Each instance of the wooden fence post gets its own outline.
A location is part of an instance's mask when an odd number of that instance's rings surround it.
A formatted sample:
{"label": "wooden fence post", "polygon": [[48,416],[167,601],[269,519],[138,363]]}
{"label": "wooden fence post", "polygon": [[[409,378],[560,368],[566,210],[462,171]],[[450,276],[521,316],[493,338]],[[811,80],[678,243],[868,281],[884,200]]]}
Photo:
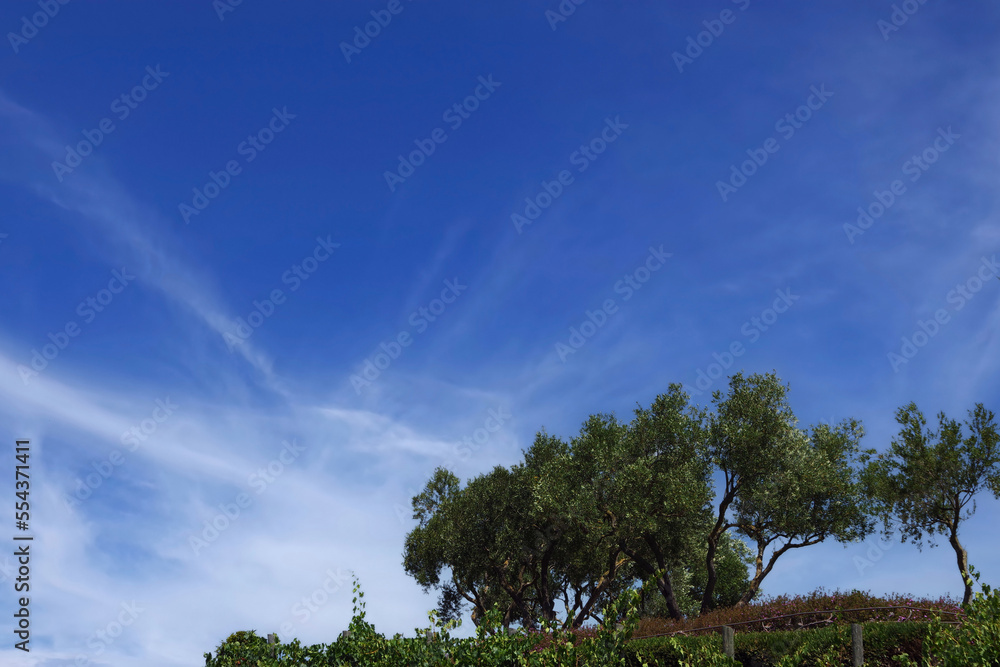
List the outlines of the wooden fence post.
{"label": "wooden fence post", "polygon": [[340,638],[345,639],[349,639],[351,634],[350,631],[345,630],[345,631],[341,631]]}
{"label": "wooden fence post", "polygon": [[852,662],[853,667],[862,667],[863,663],[863,648],[862,625],[854,623],[851,623],[851,630]]}
{"label": "wooden fence post", "polygon": [[[276,637],[273,633],[269,633],[267,637],[268,645],[272,645],[276,643]],[[272,646],[270,650],[270,655],[272,658],[276,657],[276,647]]]}
{"label": "wooden fence post", "polygon": [[734,658],[734,652],[735,648],[734,643],[734,628],[725,625],[722,629],[723,651],[726,656],[730,658]]}

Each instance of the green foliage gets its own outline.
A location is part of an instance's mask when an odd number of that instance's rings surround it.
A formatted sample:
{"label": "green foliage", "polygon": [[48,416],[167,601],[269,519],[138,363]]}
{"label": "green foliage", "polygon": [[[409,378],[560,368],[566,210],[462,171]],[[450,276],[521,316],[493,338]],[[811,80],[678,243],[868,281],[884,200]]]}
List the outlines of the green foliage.
{"label": "green foliage", "polygon": [[851,635],[849,626],[835,626],[810,633],[809,640],[802,643],[793,653],[783,655],[777,662],[776,667],[799,667],[806,665],[821,667],[834,667],[844,664],[850,658],[850,645]]}
{"label": "green foliage", "polygon": [[626,645],[626,664],[630,667],[638,667],[642,665],[657,666],[679,666],[685,655],[691,655],[700,650],[700,646],[707,643],[717,652],[721,653],[722,647],[721,636],[711,637],[690,637],[635,639]]}
{"label": "green foliage", "polygon": [[[591,415],[570,443],[540,431],[521,462],[508,469],[499,466],[469,481],[464,488],[453,474],[440,468],[413,502],[414,517],[420,524],[406,536],[403,568],[425,588],[441,590],[439,610],[448,619],[457,617],[462,603],[471,603],[473,622],[479,624],[489,608],[500,605],[504,629],[516,624],[529,628],[561,620],[564,628],[578,628],[589,620],[600,621],[612,599],[661,572],[653,582],[663,602],[642,601],[647,612],[679,619],[719,607],[748,604],[759,596],[761,584],[783,553],[832,538],[842,542],[861,540],[873,530],[872,504],[862,492],[853,464],[864,429],[854,419],[801,431],[787,400],[787,389],[774,374],[744,376],[739,373],[730,378],[728,395],[715,391],[713,414],[689,404],[689,396],[675,383],[647,408],[638,407],[631,423],[621,422],[612,415]],[[721,469],[727,482],[716,510],[712,508],[712,468]],[[727,531],[734,528],[751,542],[753,550]]]}
{"label": "green foliage", "polygon": [[[688,396],[675,383],[668,393],[657,397],[650,409],[636,409],[632,424],[623,424],[609,416],[592,416],[572,444],[572,462],[584,502],[589,503],[595,520],[588,528],[592,534],[603,534],[611,547],[620,550],[631,562],[635,576],[646,582],[655,574],[690,562],[693,546],[701,541],[710,497],[710,468],[702,450],[701,418],[698,411],[688,406]],[[681,617],[670,575],[656,575],[655,584],[664,598],[668,613],[675,617]]]}
{"label": "green foliage", "polygon": [[687,649],[676,639],[670,638],[670,643],[676,647],[681,656],[678,664],[682,667],[740,667],[741,663],[734,659],[726,656],[721,649],[721,638],[716,642],[701,641],[691,649]]}
{"label": "green foliage", "polygon": [[473,639],[455,639],[449,633],[461,623],[457,621],[441,622],[434,611],[429,612],[429,628],[416,630],[416,638],[385,638],[366,620],[364,594],[355,578],[353,601],[354,610],[348,636],[328,645],[315,645],[305,648],[296,640],[290,644],[275,646],[278,658],[269,658],[269,646],[260,637],[242,637],[233,646],[223,645],[215,658],[205,653],[206,667],[287,667],[303,665],[321,665],[335,667],[421,667],[452,665],[483,667],[560,667],[564,665],[601,667],[626,665],[626,642],[637,626],[639,591],[630,591],[609,604],[608,617],[625,619],[620,624],[604,623],[586,636],[579,635],[554,625],[544,624],[541,633],[529,633],[523,629],[513,634],[499,632],[503,615],[499,605],[487,611]]}
{"label": "green foliage", "polygon": [[[850,625],[838,624],[820,628],[761,632],[749,632],[738,629],[735,635],[735,662],[728,662],[722,653],[722,639],[718,629],[702,635],[647,638],[635,639],[627,644],[630,665],[638,665],[640,658],[648,664],[673,667],[687,663],[700,666],[708,664],[776,666],[783,663],[787,665],[850,665]],[[873,622],[864,623],[864,652],[866,665],[891,665],[893,655],[920,655],[921,646],[928,632],[928,624],[913,622]]]}
{"label": "green foliage", "polygon": [[[872,503],[873,510],[882,517],[885,536],[890,536],[895,523],[901,529],[903,542],[908,538],[921,549],[925,533],[932,547],[934,534],[946,534],[956,554],[959,572],[966,584],[963,605],[972,597],[972,587],[968,581],[967,554],[958,539],[959,522],[969,519],[975,510],[974,495],[987,488],[1000,499],[1000,438],[993,413],[977,403],[966,422],[969,434],[963,438],[963,427],[942,412],[938,415],[939,429],[936,433],[926,428],[926,418],[913,402],[897,410],[896,419],[901,428],[888,453],[879,455],[867,465],[862,475],[863,486]],[[876,451],[867,449],[862,461],[869,461]],[[966,509],[971,500],[972,510]]]}
{"label": "green foliage", "polygon": [[[503,612],[498,604],[486,613],[473,638],[456,640],[450,633],[460,622],[442,622],[433,611],[428,614],[429,628],[417,629],[414,638],[385,638],[366,620],[364,594],[355,578],[350,635],[327,645],[301,646],[298,641],[270,646],[252,631],[232,634],[220,647],[217,657],[205,653],[207,667],[299,667],[303,665],[338,667],[537,667],[628,666],[731,667],[741,664],[770,664],[782,667],[849,664],[850,649],[850,622],[865,622],[865,664],[884,664],[891,655],[918,655],[921,641],[927,652],[923,667],[996,667],[1000,649],[1000,596],[985,585],[970,606],[968,621],[958,629],[948,629],[937,621],[931,624],[912,622],[898,622],[904,612],[893,612],[893,623],[879,623],[876,619],[889,617],[886,612],[835,613],[832,626],[806,630],[774,631],[777,622],[767,623],[768,632],[750,632],[740,625],[736,634],[736,661],[726,658],[721,652],[721,637],[716,629],[707,636],[662,637],[630,640],[638,629],[638,605],[641,591],[629,591],[610,604],[606,618],[624,618],[620,626],[608,621],[591,630],[573,631],[544,623],[541,632],[500,632]],[[908,602],[921,607],[948,608],[946,603],[896,597],[880,601],[855,590],[849,594],[815,595],[790,601],[782,597],[755,607],[758,614],[811,605],[818,610],[836,609],[836,604]],[[918,664],[907,658],[898,658],[897,662],[912,667]],[[799,624],[815,623],[815,616]],[[780,627],[796,627],[786,621]],[[273,647],[277,657],[268,656]]]}
{"label": "green foliage", "polygon": [[[747,589],[750,579],[748,569],[754,562],[754,556],[744,541],[728,533],[722,533],[715,559],[718,579],[713,598],[713,608],[723,609],[735,606]],[[678,605],[685,618],[689,619],[698,616],[707,578],[707,571],[705,559],[705,547],[701,538],[697,545],[693,545],[691,555],[685,559],[682,566],[671,568],[669,574]],[[643,600],[642,617],[669,618],[669,614],[662,595],[653,590]],[[710,528],[707,524],[699,535],[703,538]],[[753,599],[759,598],[762,593],[758,588]]]}
{"label": "green foliage", "polygon": [[[945,625],[939,617],[932,623],[930,633],[924,644],[923,660],[920,664],[905,655],[895,658],[896,662],[907,667],[965,667],[971,665],[983,667],[997,667],[1000,663],[1000,590],[993,592],[988,584],[981,584],[982,592],[977,592],[967,606],[967,619],[956,628]],[[971,577],[979,582],[979,573],[970,565],[970,574],[967,578],[968,585],[972,586]]]}
{"label": "green foliage", "polygon": [[256,636],[254,629],[249,631],[238,631],[230,635],[226,640],[226,644],[240,644],[255,645],[262,641],[267,641],[260,637]]}
{"label": "green foliage", "polygon": [[893,665],[895,656],[921,656],[922,648],[930,630],[930,624],[926,622],[907,622],[873,622],[864,624],[864,652],[866,657],[871,656],[876,664]]}
{"label": "green foliage", "polygon": [[[480,624],[487,610],[498,604],[502,611],[502,625],[535,628],[542,622],[577,628],[610,612],[611,602],[657,571],[680,566],[697,542],[704,523],[709,495],[707,462],[699,450],[699,416],[687,407],[687,397],[676,384],[668,395],[660,396],[649,410],[638,409],[633,424],[621,424],[612,416],[591,416],[570,444],[541,432],[521,462],[509,469],[498,467],[469,481],[463,489],[451,473],[439,468],[423,492],[413,499],[414,517],[420,524],[407,536],[403,556],[404,569],[426,588],[442,589],[442,611],[446,613],[458,597],[473,604],[473,622]],[[670,577],[662,576],[656,583],[664,596],[670,595]],[[686,565],[696,568],[688,556]]]}
{"label": "green foliage", "polygon": [[232,634],[216,648],[216,662],[211,662],[210,654],[205,654],[207,660],[206,665],[250,665],[252,660],[264,650],[268,645],[266,638],[257,636],[254,630],[248,631],[238,631]]}
{"label": "green foliage", "polygon": [[446,584],[442,587],[437,610],[439,618],[444,622],[460,619],[462,614],[464,601],[457,589],[453,584]]}
{"label": "green foliage", "polygon": [[[740,372],[730,378],[728,393],[714,392],[715,412],[709,416],[708,451],[714,465],[723,472],[726,484],[720,497],[712,530],[708,534],[709,554],[713,554],[723,533],[733,527],[755,543],[755,572],[738,603],[745,604],[753,599],[763,579],[769,574],[778,558],[789,550],[817,544],[831,537],[843,543],[863,539],[874,527],[868,500],[864,495],[852,463],[861,453],[858,445],[864,431],[857,420],[846,420],[834,428],[824,425],[814,427],[811,433],[796,427],[797,420],[787,401],[787,389],[773,373],[744,376]],[[702,614],[712,610],[715,582],[710,568],[701,606]],[[774,550],[765,563],[765,551],[773,546]]]}

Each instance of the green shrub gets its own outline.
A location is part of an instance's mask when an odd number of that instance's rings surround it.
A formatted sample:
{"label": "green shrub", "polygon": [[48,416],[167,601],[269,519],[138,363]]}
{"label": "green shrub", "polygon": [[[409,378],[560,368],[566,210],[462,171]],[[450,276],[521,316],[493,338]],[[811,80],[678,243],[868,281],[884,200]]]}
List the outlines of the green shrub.
{"label": "green shrub", "polygon": [[[520,631],[510,634],[502,630],[500,608],[490,609],[472,638],[456,639],[450,633],[461,621],[440,622],[436,612],[429,612],[429,628],[417,629],[415,638],[383,637],[365,618],[364,593],[355,579],[354,611],[348,634],[332,643],[302,647],[299,641],[270,645],[252,630],[233,633],[217,649],[217,656],[206,653],[206,667],[474,667],[608,667],[731,667],[743,664],[776,667],[850,665],[850,622],[865,622],[865,667],[918,666],[908,656],[926,655],[923,667],[1000,667],[1000,595],[984,585],[986,597],[977,593],[962,627],[951,631],[940,622],[901,621],[903,612],[865,612],[828,614],[805,621],[832,620],[832,625],[804,630],[775,630],[775,626],[796,627],[796,622],[764,622],[759,613],[775,613],[776,609],[833,610],[838,599],[819,595],[778,601],[778,608],[725,610],[714,613],[711,623],[701,620],[691,636],[631,638],[638,625],[639,592],[633,591],[619,597],[606,612],[604,625],[575,631],[562,630],[557,623],[538,632]],[[736,628],[735,660],[724,657],[720,631],[705,629],[719,621],[719,612],[730,612],[731,617],[760,622]],[[870,602],[869,606],[882,606],[879,600],[865,598],[863,592],[846,595],[847,605]],[[747,632],[746,626],[767,625],[769,632]],[[942,602],[935,607],[942,612],[949,606]],[[934,603],[916,602],[920,605],[934,607]],[[625,619],[619,626],[611,619]]]}
{"label": "green shrub", "polygon": [[629,642],[626,646],[626,664],[630,667],[638,667],[644,664],[666,667],[678,667],[686,656],[696,652],[699,645],[707,642],[711,644],[715,640],[718,652],[722,652],[721,637],[707,637],[685,637],[669,638],[665,637],[638,639]]}
{"label": "green shrub", "polygon": [[[959,627],[948,627],[938,617],[932,622],[930,632],[923,645],[922,665],[934,667],[964,667],[972,665],[979,667],[1000,667],[1000,590],[993,592],[988,584],[981,584],[982,592],[975,593],[966,610],[968,616]],[[920,667],[909,657],[904,655],[895,658],[896,662],[907,667]],[[970,565],[970,574],[979,582],[979,573]]]}
{"label": "green shrub", "polygon": [[[349,627],[349,635],[331,644],[302,647],[297,639],[288,645],[270,646],[253,632],[235,634],[219,646],[217,657],[205,653],[206,667],[270,667],[298,665],[345,667],[426,667],[441,665],[462,665],[481,667],[560,667],[564,665],[603,667],[617,665],[625,667],[626,642],[634,631],[638,621],[639,592],[631,591],[614,602],[606,612],[606,624],[584,636],[555,627],[543,627],[541,634],[522,630],[510,635],[501,631],[501,611],[497,606],[487,613],[474,639],[454,639],[449,630],[459,626],[460,621],[439,622],[436,611],[429,612],[430,629],[416,629],[417,637],[387,639],[365,620],[365,605],[359,583],[355,580],[354,614]],[[625,618],[622,623],[613,627],[613,619]],[[272,659],[268,654],[273,647],[278,656]]]}
{"label": "green shrub", "polygon": [[205,654],[207,667],[235,665],[252,665],[251,661],[256,660],[259,656],[263,656],[267,651],[268,644],[265,638],[257,636],[254,630],[248,631],[239,631],[232,634],[216,648],[217,660],[211,661],[211,654]]}

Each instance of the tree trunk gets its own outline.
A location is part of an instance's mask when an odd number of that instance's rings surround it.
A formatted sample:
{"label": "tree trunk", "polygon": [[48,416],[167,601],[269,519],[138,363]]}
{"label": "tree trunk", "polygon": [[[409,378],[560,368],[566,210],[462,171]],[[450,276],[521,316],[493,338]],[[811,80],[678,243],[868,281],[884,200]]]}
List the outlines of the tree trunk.
{"label": "tree trunk", "polygon": [[740,529],[755,540],[757,547],[757,555],[755,559],[755,575],[749,583],[747,589],[735,606],[740,607],[748,605],[750,600],[759,588],[763,580],[772,570],[775,563],[781,555],[790,550],[814,545],[823,541],[822,536],[814,536],[813,540],[807,535],[802,542],[797,544],[790,541],[774,551],[764,567],[763,560],[764,554],[769,544],[778,538],[765,539],[761,530],[754,526],[741,524]]}
{"label": "tree trunk", "polygon": [[523,597],[523,593],[529,588],[530,584],[523,583],[523,572],[518,576],[520,587],[515,589],[512,584],[507,581],[507,578],[500,567],[493,565],[492,568],[497,577],[498,584],[512,599],[513,607],[520,615],[522,619],[522,626],[535,628],[535,622],[531,613]]}
{"label": "tree trunk", "polygon": [[550,623],[556,621],[556,615],[554,610],[555,602],[549,585],[550,583],[548,573],[550,558],[555,545],[551,542],[542,557],[540,567],[538,590],[540,604],[543,618]]}
{"label": "tree trunk", "polygon": [[575,602],[574,609],[579,607],[580,612],[574,619],[572,626],[573,629],[578,629],[592,613],[595,604],[604,591],[612,586],[617,575],[618,569],[625,561],[618,561],[619,549],[609,553],[609,559],[607,565],[607,571],[598,582],[586,603],[581,605],[581,593],[578,588],[575,592]]}
{"label": "tree trunk", "polygon": [[[767,544],[763,543],[758,539],[757,542],[757,554],[755,560],[755,573],[753,579],[749,582],[748,587],[736,604],[736,608],[747,606],[750,600],[758,589],[763,578],[762,574],[764,570],[763,559]],[[773,564],[774,558],[768,566],[768,572]]]}
{"label": "tree trunk", "polygon": [[967,552],[960,543],[957,537],[957,528],[953,528],[950,536],[949,541],[956,553],[958,567],[964,583],[964,595],[962,604],[963,608],[968,606],[973,594],[973,588],[968,569],[968,561]]}
{"label": "tree trunk", "polygon": [[[715,557],[718,547],[718,541],[723,532],[730,527],[726,522],[725,515],[736,493],[735,486],[726,495],[719,507],[719,513],[717,521],[707,538],[708,545],[706,559],[707,578],[700,609],[700,614],[705,614],[712,610],[713,604],[714,591],[717,580],[717,574],[715,566]],[[727,488],[729,485],[729,480],[727,480]]]}
{"label": "tree trunk", "polygon": [[722,532],[717,532],[717,528],[712,530],[707,539],[708,545],[706,559],[707,578],[700,609],[700,614],[703,615],[711,611],[713,595],[717,579],[717,574],[714,561],[717,548],[718,536]]}
{"label": "tree trunk", "polygon": [[756,558],[755,575],[748,585],[747,589],[736,604],[735,607],[742,607],[747,606],[752,598],[759,588],[763,580],[771,571],[775,562],[785,551],[798,545],[787,544],[775,551],[770,558],[766,567],[763,566],[763,556],[769,542],[762,542],[758,540],[758,553]]}
{"label": "tree trunk", "polygon": [[470,585],[470,589],[467,593],[453,577],[452,581],[458,591],[465,599],[473,604],[473,609],[471,613],[471,618],[475,626],[478,627],[486,613],[485,605],[481,602],[481,597],[474,585]]}
{"label": "tree trunk", "polygon": [[[683,620],[683,615],[675,599],[668,573],[664,572],[664,574],[656,579],[656,584],[658,589],[664,597],[670,617],[675,620]],[[650,562],[643,558],[637,552],[623,548],[620,550],[634,561],[639,570],[648,576],[654,575],[657,571]]]}
{"label": "tree trunk", "polygon": [[667,606],[668,612],[672,619],[679,620],[683,619],[683,615],[676,601],[673,591],[671,582],[668,573],[664,573],[657,579],[656,583],[658,588],[663,595]]}
{"label": "tree trunk", "polygon": [[645,535],[645,540],[653,553],[659,569],[664,574],[658,578],[657,584],[664,596],[671,617],[680,620],[683,615],[677,604],[673,591],[672,583],[669,577],[666,559],[657,541],[649,535]]}
{"label": "tree trunk", "polygon": [[962,506],[959,493],[955,493],[951,499],[952,503],[953,515],[952,519],[945,524],[950,528],[949,542],[955,551],[958,567],[964,583],[964,595],[962,605],[963,608],[967,607],[972,597],[973,592],[972,587],[972,582],[969,576],[968,569],[968,562],[967,553],[960,543],[957,536],[960,519],[960,513]]}

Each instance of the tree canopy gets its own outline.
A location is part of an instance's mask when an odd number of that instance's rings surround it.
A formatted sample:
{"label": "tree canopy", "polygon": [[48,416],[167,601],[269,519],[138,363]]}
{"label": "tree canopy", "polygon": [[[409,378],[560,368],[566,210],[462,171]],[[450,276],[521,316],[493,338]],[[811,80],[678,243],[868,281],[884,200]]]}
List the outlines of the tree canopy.
{"label": "tree canopy", "polygon": [[543,621],[577,628],[589,620],[600,621],[612,602],[626,590],[650,582],[659,596],[645,596],[644,609],[678,619],[725,606],[742,606],[759,597],[762,583],[784,553],[832,539],[844,543],[860,541],[872,533],[880,516],[888,533],[891,516],[898,516],[904,533],[918,541],[924,532],[947,532],[958,558],[960,572],[967,577],[967,557],[957,538],[961,510],[985,485],[1000,497],[1000,447],[993,414],[978,404],[970,414],[967,438],[957,423],[940,415],[940,432],[926,432],[924,418],[912,403],[896,413],[902,429],[890,452],[870,461],[876,451],[859,449],[864,429],[855,418],[801,429],[787,399],[788,389],[774,374],[736,375],[730,377],[727,391],[714,391],[711,410],[692,405],[680,384],[672,384],[646,408],[639,405],[628,423],[610,414],[592,414],[568,442],[541,430],[520,461],[508,468],[499,466],[462,484],[453,473],[439,467],[412,504],[417,526],[405,537],[403,568],[426,590],[440,590],[439,611],[444,618],[457,618],[468,603],[477,624],[494,605],[500,606],[504,627],[516,624],[533,628]]}
{"label": "tree canopy", "polygon": [[[736,605],[745,605],[755,596],[763,579],[771,572],[777,559],[789,550],[817,544],[831,537],[843,542],[860,540],[873,531],[869,507],[852,464],[861,454],[858,445],[863,433],[860,423],[849,419],[832,429],[824,424],[812,428],[811,433],[798,428],[794,414],[787,401],[787,389],[773,373],[745,377],[740,372],[730,378],[728,393],[714,392],[715,411],[708,418],[708,453],[715,467],[722,472],[724,484],[715,513],[715,522],[707,536],[706,567],[707,577],[700,610],[703,614],[713,609],[716,552],[719,538],[732,527],[756,544],[755,573]],[[765,551],[780,539],[768,559],[765,565]]]}

